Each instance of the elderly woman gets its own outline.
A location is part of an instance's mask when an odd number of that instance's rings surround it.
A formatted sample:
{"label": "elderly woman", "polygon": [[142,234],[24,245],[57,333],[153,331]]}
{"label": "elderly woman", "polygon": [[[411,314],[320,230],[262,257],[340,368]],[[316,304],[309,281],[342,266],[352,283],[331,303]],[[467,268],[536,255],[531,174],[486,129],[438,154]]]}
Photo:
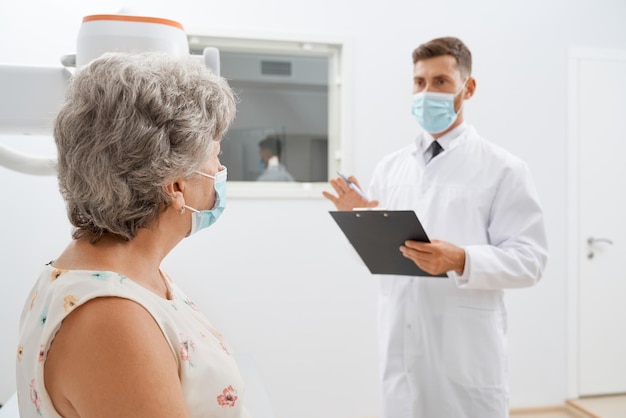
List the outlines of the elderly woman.
{"label": "elderly woman", "polygon": [[159,267],[165,256],[185,237],[215,222],[225,207],[226,168],[219,162],[220,141],[235,115],[235,97],[226,82],[192,58],[181,59],[153,53],[139,54],[108,53],[77,72],[68,89],[67,99],[55,121],[54,134],[58,150],[58,178],[70,221],[75,228],[72,241],[61,255],[44,268],[27,301],[21,318],[17,370],[20,417],[245,417],[242,379],[226,342],[190,300]]}

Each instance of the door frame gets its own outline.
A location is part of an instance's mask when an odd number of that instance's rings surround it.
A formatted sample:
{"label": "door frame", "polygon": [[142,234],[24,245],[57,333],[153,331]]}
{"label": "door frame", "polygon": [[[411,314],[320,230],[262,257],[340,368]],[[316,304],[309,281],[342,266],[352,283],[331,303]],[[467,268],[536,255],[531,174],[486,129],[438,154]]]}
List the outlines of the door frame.
{"label": "door frame", "polygon": [[580,150],[580,133],[578,128],[579,112],[579,63],[583,60],[611,60],[626,61],[626,50],[618,49],[579,47],[573,47],[568,49],[567,100],[567,203],[566,209],[567,215],[566,246],[567,255],[566,272],[566,316],[567,320],[566,357],[566,395],[568,399],[577,399],[580,394],[580,363],[579,342],[580,334],[579,330],[580,322],[579,310],[580,304],[580,286],[581,282],[579,261],[581,256],[580,251],[581,247],[580,218],[579,200],[580,196]]}

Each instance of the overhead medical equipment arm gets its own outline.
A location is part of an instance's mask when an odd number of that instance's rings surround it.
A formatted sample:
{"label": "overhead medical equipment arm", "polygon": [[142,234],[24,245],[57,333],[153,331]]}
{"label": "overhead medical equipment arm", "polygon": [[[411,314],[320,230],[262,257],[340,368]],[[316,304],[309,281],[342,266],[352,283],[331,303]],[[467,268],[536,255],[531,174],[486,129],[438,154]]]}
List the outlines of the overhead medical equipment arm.
{"label": "overhead medical equipment arm", "polygon": [[[29,136],[27,135],[48,136],[52,135],[52,126],[53,120],[63,101],[67,83],[71,77],[71,71],[66,68],[24,66],[16,65],[0,65],[0,126],[0,135]],[[55,157],[38,157],[19,152],[0,144],[0,165],[22,173],[38,175],[54,175]]]}
{"label": "overhead medical equipment arm", "polygon": [[56,157],[41,157],[33,156],[13,150],[0,144],[0,165],[15,171],[27,174],[38,175],[51,175],[55,174]]}
{"label": "overhead medical equipment arm", "polygon": [[[53,121],[63,102],[67,85],[73,73],[73,69],[67,68],[75,65],[79,67],[109,51],[139,52],[144,51],[159,51],[178,56],[189,55],[189,45],[182,26],[177,22],[166,19],[117,14],[119,15],[94,15],[85,17],[79,31],[76,54],[63,56],[61,61],[65,67],[41,67],[0,64],[0,135],[14,135],[21,136],[36,135],[51,136]],[[34,156],[13,150],[0,143],[0,165],[21,173],[37,175],[55,175],[56,157],[44,157]],[[216,74],[220,75],[220,61],[219,52],[216,48],[206,47],[202,55],[195,56]]]}

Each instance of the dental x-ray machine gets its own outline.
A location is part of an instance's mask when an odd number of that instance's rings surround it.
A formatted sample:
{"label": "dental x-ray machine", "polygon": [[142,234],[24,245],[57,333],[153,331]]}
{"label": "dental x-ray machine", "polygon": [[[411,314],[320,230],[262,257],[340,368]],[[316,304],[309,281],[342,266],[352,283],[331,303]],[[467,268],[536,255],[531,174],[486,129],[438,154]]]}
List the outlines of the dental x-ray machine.
{"label": "dental x-ray machine", "polygon": [[[84,17],[78,34],[76,54],[61,57],[61,67],[43,67],[0,64],[0,135],[52,135],[53,121],[64,99],[65,90],[74,70],[105,53],[114,51],[123,52],[157,51],[179,56],[190,55],[188,40],[181,24],[168,19],[117,14],[93,15]],[[42,175],[53,175],[56,157],[42,157],[29,155],[0,144],[0,165],[25,174]],[[205,65],[219,75],[220,71],[219,50],[208,46],[198,58],[204,61]]]}

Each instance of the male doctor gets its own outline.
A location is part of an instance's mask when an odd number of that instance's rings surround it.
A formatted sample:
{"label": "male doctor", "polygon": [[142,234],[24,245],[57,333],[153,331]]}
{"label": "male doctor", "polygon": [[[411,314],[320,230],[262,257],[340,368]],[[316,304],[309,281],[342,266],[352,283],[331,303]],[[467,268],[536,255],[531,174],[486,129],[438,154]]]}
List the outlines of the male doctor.
{"label": "male doctor", "polygon": [[322,193],[340,210],[351,210],[356,207],[382,207],[395,210],[415,210],[432,240],[431,244],[407,241],[397,250],[430,274],[447,273],[447,278],[392,276],[380,276],[379,331],[379,348],[382,400],[381,418],[502,418],[508,416],[508,395],[505,341],[507,322],[503,296],[504,289],[532,286],[541,278],[547,259],[547,246],[542,212],[527,165],[515,156],[483,138],[463,118],[463,105],[475,92],[476,82],[471,75],[471,53],[461,40],[449,36],[424,43],[413,51],[414,75],[412,113],[424,131],[409,145],[383,158],[376,167],[368,192],[371,201],[366,201],[341,178],[329,180],[336,194]]}

